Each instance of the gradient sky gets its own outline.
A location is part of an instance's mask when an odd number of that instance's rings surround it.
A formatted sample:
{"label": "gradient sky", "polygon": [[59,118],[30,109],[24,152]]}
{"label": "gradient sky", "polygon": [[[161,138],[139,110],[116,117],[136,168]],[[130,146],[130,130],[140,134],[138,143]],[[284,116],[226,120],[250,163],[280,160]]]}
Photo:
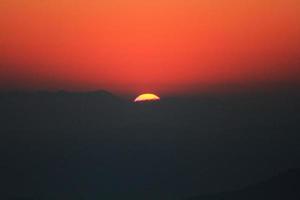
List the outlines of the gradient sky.
{"label": "gradient sky", "polygon": [[200,90],[217,85],[246,84],[266,84],[292,82],[299,82],[300,70],[300,0],[253,0],[249,1],[237,0],[160,0],[148,1],[126,0],[12,0],[1,0],[0,7],[0,89],[14,89],[87,90],[103,89],[118,93],[131,94],[146,92],[156,92],[160,94],[175,93]]}

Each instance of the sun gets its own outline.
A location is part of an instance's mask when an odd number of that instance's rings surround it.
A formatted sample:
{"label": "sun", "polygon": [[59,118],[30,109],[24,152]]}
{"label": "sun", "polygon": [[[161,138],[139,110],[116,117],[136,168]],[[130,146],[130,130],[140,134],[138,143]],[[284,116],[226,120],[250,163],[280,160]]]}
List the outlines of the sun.
{"label": "sun", "polygon": [[135,98],[134,102],[138,102],[149,101],[159,101],[160,99],[160,97],[154,94],[150,93],[145,93],[143,94],[142,94]]}

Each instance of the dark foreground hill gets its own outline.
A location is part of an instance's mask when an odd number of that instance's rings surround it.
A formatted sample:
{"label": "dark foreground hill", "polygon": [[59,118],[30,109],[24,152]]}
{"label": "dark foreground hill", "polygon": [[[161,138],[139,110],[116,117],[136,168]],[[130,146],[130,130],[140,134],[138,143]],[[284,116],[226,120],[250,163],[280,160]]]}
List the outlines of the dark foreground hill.
{"label": "dark foreground hill", "polygon": [[245,189],[235,191],[227,192],[216,194],[208,195],[204,195],[191,198],[188,200],[300,200],[300,169],[294,169],[284,173],[280,173],[280,174],[266,181],[246,187]]}
{"label": "dark foreground hill", "polygon": [[0,96],[0,199],[8,199],[12,197],[23,197],[29,199],[49,200],[72,199],[103,199],[110,200],[121,199],[152,199],[163,200],[184,199],[199,194],[232,190],[256,183],[287,169],[300,167],[300,132],[299,121],[300,95],[294,91],[266,93],[200,95],[196,97],[184,97],[164,98],[158,103],[137,104],[124,100],[106,92],[100,91],[85,93],[51,92],[22,93],[7,93]]}

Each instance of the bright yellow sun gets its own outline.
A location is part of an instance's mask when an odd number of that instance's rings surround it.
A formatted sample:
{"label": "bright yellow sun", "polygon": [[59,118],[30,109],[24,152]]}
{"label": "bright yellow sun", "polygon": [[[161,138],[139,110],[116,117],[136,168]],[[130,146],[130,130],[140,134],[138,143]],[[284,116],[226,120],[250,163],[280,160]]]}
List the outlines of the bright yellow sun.
{"label": "bright yellow sun", "polygon": [[134,102],[150,101],[156,101],[160,100],[160,96],[159,98],[157,95],[150,93],[144,93],[146,94],[142,94],[135,98]]}

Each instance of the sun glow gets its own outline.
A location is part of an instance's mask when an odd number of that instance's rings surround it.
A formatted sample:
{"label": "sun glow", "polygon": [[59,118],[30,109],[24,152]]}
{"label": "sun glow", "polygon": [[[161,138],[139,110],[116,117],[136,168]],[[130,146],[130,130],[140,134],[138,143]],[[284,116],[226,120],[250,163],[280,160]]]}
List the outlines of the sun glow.
{"label": "sun glow", "polygon": [[160,96],[159,98],[157,95],[149,93],[144,93],[146,94],[142,94],[135,98],[134,102],[150,101],[156,101],[160,100]]}

